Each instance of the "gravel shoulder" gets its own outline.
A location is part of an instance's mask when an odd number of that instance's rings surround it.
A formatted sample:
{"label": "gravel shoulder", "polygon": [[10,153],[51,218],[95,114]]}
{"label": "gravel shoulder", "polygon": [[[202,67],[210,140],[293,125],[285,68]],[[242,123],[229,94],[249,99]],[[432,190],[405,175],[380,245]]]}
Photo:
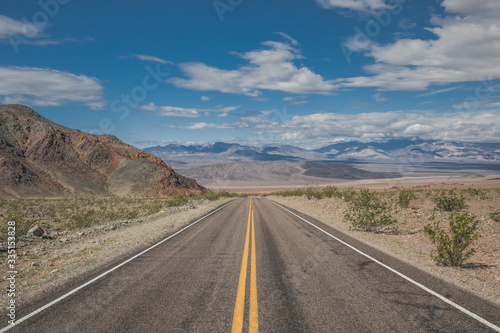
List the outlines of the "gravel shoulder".
{"label": "gravel shoulder", "polygon": [[[36,237],[33,241],[18,249],[16,284],[16,305],[22,306],[42,298],[56,288],[88,273],[97,271],[102,268],[154,243],[173,233],[231,199],[223,199],[214,201],[201,200],[197,201],[191,201],[188,205],[169,208],[151,216],[130,220],[118,221],[75,231],[61,233],[54,237]],[[3,278],[0,282],[0,287],[3,292],[0,297],[2,318],[9,298],[6,291],[8,284],[6,272],[1,274]],[[6,258],[1,258],[0,271],[7,272]]]}
{"label": "gravel shoulder", "polygon": [[499,208],[499,198],[495,196],[486,200],[479,198],[468,202],[468,211],[478,216],[481,222],[478,229],[480,235],[473,246],[478,250],[468,261],[469,268],[456,268],[437,266],[432,259],[430,255],[434,248],[427,236],[422,231],[423,227],[427,224],[432,213],[432,205],[427,198],[420,198],[412,203],[411,208],[399,209],[395,214],[400,232],[396,234],[366,232],[350,230],[350,225],[343,221],[344,214],[348,207],[344,201],[338,198],[308,199],[304,196],[296,197],[269,196],[268,198],[289,207],[302,212],[355,238],[371,246],[410,264],[435,276],[473,293],[500,306],[500,270],[498,266],[500,262],[500,222],[495,222],[489,217],[488,212]]}

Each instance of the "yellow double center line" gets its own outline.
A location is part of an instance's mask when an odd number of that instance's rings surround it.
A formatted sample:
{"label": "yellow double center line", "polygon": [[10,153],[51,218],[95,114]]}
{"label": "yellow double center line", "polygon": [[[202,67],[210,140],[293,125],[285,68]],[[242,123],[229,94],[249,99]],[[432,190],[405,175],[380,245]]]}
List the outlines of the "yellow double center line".
{"label": "yellow double center line", "polygon": [[258,332],[258,314],[257,291],[256,264],[255,235],[254,217],[251,198],[250,204],[247,228],[245,243],[240,274],[235,307],[233,316],[232,333],[241,333],[243,328],[243,323],[244,313],[246,281],[248,261],[249,244],[250,232],[252,235],[251,258],[250,267],[250,288],[249,321],[249,332],[254,333]]}

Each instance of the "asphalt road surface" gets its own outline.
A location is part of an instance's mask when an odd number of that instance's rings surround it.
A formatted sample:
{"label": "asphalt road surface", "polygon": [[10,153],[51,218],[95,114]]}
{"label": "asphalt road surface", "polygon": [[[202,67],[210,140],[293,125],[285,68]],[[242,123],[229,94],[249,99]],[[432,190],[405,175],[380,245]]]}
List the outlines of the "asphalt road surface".
{"label": "asphalt road surface", "polygon": [[500,330],[500,308],[369,247],[305,215],[261,198],[235,200],[158,245],[116,267],[110,267],[81,283],[66,286],[57,293],[18,311],[20,322],[9,329],[4,327],[0,332],[200,332],[356,332],[494,332]]}

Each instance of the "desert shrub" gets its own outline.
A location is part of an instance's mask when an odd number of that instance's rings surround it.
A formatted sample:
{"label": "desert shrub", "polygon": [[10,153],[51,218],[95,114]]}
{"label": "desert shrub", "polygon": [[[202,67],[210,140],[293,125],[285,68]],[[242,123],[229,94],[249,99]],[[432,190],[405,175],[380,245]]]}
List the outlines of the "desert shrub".
{"label": "desert shrub", "polygon": [[337,195],[339,191],[337,186],[328,186],[323,189],[323,195],[328,198],[331,198]]}
{"label": "desert shrub", "polygon": [[462,191],[465,193],[466,193],[467,196],[472,197],[479,197],[482,199],[486,198],[488,193],[487,192],[485,189],[477,188],[468,188]]}
{"label": "desert shrub", "polygon": [[177,207],[182,206],[188,203],[189,202],[189,198],[185,195],[179,195],[177,196],[176,196],[167,200],[166,205],[168,207]]}
{"label": "desert shrub", "polygon": [[158,199],[155,200],[146,205],[146,215],[151,215],[155,214],[159,212],[163,209],[163,203]]}
{"label": "desert shrub", "polygon": [[214,201],[219,199],[220,198],[220,194],[218,192],[212,191],[211,191],[204,193],[201,197],[204,199],[211,201]]}
{"label": "desert shrub", "polygon": [[138,217],[139,215],[139,211],[138,209],[135,209],[127,211],[126,212],[124,217],[127,219],[134,219]]}
{"label": "desert shrub", "polygon": [[490,218],[496,222],[500,222],[500,210],[498,210],[489,214]]}
{"label": "desert shrub", "polygon": [[356,198],[357,192],[351,187],[348,188],[341,191],[341,198],[346,202],[350,202]]}
{"label": "desert shrub", "polygon": [[66,227],[69,229],[78,229],[90,227],[98,222],[96,211],[93,209],[83,210],[76,209],[74,212],[68,215],[68,219],[66,222]]}
{"label": "desert shrub", "polygon": [[397,220],[392,217],[392,208],[387,203],[383,202],[375,192],[367,190],[362,190],[354,197],[350,208],[344,215],[344,220],[347,222],[351,222],[351,228],[353,229],[367,231],[378,231],[383,228],[396,224]]}
{"label": "desert shrub", "polygon": [[439,194],[434,196],[433,200],[436,206],[436,209],[443,211],[450,212],[457,210],[463,209],[465,206],[465,199],[463,196],[459,195],[453,190],[448,191],[442,190]]}
{"label": "desert shrub", "polygon": [[301,196],[306,195],[305,188],[298,188],[293,190],[292,189],[291,194],[293,196]]}
{"label": "desert shrub", "polygon": [[432,224],[428,224],[424,227],[424,231],[430,238],[436,247],[436,252],[431,254],[431,256],[437,264],[456,267],[461,265],[477,251],[470,247],[475,239],[479,236],[476,231],[479,220],[473,215],[467,212],[460,213],[455,211],[450,214],[448,222],[448,229],[446,230],[440,227],[440,221],[436,221]]}
{"label": "desert shrub", "polygon": [[322,191],[316,186],[312,186],[306,186],[303,193],[304,193],[308,200],[313,199],[311,198],[321,199],[323,195]]}
{"label": "desert shrub", "polygon": [[226,191],[209,191],[204,193],[198,198],[205,199],[211,201],[220,200],[218,199],[225,198],[231,198],[241,196],[243,196],[235,193],[230,193]]}
{"label": "desert shrub", "polygon": [[399,206],[403,208],[407,208],[412,200],[416,198],[415,190],[407,188],[403,188],[398,191],[398,195],[397,199]]}

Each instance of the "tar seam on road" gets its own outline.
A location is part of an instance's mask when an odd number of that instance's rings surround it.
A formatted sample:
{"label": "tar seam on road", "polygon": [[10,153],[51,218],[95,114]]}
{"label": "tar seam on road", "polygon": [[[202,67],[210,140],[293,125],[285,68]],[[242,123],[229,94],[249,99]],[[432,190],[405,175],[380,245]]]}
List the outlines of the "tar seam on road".
{"label": "tar seam on road", "polygon": [[246,279],[248,263],[249,243],[250,233],[252,237],[252,248],[251,253],[250,292],[249,333],[258,333],[258,318],[257,295],[256,262],[255,238],[254,217],[251,198],[250,203],[245,242],[240,273],[236,299],[231,333],[241,333],[243,328],[245,300]]}
{"label": "tar seam on road", "polygon": [[18,320],[13,324],[4,327],[0,329],[0,333],[4,333],[14,327],[26,320],[41,312],[64,299],[68,297],[98,280],[133,260],[156,247],[187,229],[201,221],[211,215],[219,211],[229,205],[233,200],[204,216],[180,230],[157,243],[136,255],[96,277],[76,288],[63,295],[58,298],[34,311]]}
{"label": "tar seam on road", "polygon": [[500,333],[500,327],[499,327],[459,305],[441,295],[416,281],[385,264],[376,259],[361,251],[349,244],[343,241],[317,226],[310,222],[277,203],[271,200],[272,203],[305,222],[341,243],[369,259],[385,268],[399,276],[418,287],[422,289],[446,303],[454,307],[465,314],[473,318],[492,329]]}

